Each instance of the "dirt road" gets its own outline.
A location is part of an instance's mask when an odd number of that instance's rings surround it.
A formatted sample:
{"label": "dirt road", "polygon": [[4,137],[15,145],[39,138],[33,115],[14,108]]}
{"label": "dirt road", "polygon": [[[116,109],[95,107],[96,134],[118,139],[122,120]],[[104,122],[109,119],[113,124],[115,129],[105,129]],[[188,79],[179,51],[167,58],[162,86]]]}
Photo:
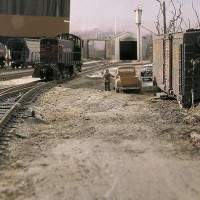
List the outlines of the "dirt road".
{"label": "dirt road", "polygon": [[104,92],[102,79],[98,78],[80,77],[80,78],[58,86],[43,94],[32,106],[36,113],[36,118],[25,118],[10,131],[14,136],[8,148],[9,151],[0,169],[0,200],[114,200],[200,200],[200,161],[199,150],[191,141],[190,134],[199,133],[198,117],[188,115],[188,111],[181,111],[176,101],[171,100],[165,101],[156,99],[152,93],[144,90],[140,94],[126,93]]}

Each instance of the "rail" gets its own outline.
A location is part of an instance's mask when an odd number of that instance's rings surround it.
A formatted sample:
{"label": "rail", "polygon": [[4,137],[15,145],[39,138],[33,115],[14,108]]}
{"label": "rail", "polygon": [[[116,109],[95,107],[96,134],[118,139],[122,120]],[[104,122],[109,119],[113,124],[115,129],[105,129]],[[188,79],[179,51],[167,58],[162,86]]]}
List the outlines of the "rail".
{"label": "rail", "polygon": [[0,94],[0,131],[5,128],[5,126],[8,122],[14,113],[15,113],[20,109],[22,108],[26,101],[27,100],[31,98],[31,96],[32,96],[37,93],[39,94],[44,89],[52,87],[54,83],[52,82],[42,83],[37,82],[33,82],[31,83],[25,84],[10,88],[6,90],[6,89],[2,92]]}
{"label": "rail", "polygon": [[[13,137],[11,132],[9,132],[10,127],[15,128],[12,126],[16,123],[20,122],[20,118],[27,117],[27,116],[26,112],[28,108],[27,105],[33,102],[36,98],[39,95],[43,92],[55,86],[56,84],[57,86],[56,81],[47,82],[35,81],[35,82],[24,84],[3,89],[0,90],[0,155],[4,155],[5,151],[10,140]],[[77,75],[79,76],[73,76],[63,80],[58,84],[65,82],[76,78],[82,75],[88,74],[102,69],[105,65],[101,62],[99,63],[92,64],[83,69],[84,70]],[[34,117],[34,114],[30,116]]]}

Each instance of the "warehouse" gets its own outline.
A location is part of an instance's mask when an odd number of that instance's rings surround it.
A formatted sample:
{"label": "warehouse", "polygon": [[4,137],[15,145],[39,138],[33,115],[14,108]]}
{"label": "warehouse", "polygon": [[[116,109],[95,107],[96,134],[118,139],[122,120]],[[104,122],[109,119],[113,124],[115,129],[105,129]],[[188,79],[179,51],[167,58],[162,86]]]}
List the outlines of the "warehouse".
{"label": "warehouse", "polygon": [[[118,61],[123,60],[137,60],[137,38],[136,34],[129,32],[123,32],[123,33],[116,35],[106,42],[106,58],[110,58],[110,59]],[[147,42],[145,37],[142,37],[141,51],[142,59],[146,59],[147,56],[146,49]]]}
{"label": "warehouse", "polygon": [[130,32],[125,32],[116,35],[106,42],[106,58],[110,58],[110,59],[118,61],[121,60],[137,60],[137,38],[135,34]]}

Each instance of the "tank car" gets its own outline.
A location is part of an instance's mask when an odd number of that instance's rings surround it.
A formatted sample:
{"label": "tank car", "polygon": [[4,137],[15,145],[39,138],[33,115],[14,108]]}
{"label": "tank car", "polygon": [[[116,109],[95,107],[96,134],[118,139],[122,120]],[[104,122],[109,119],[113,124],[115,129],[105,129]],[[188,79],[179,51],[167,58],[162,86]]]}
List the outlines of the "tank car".
{"label": "tank car", "polygon": [[155,37],[153,41],[153,83],[157,86],[169,96],[177,99],[181,106],[185,107],[189,107],[194,104],[200,100],[200,30],[187,30],[186,32],[170,34],[163,35]]}
{"label": "tank car", "polygon": [[76,74],[77,71],[81,71],[82,61],[82,40],[78,37],[72,34],[61,34],[60,36],[53,38],[42,38],[40,41],[40,63],[37,63],[34,70],[32,77],[39,78],[43,80],[48,80],[65,78],[72,75]]}
{"label": "tank car", "polygon": [[8,38],[7,42],[7,46],[10,52],[11,67],[14,69],[15,68],[23,67],[32,66],[34,67],[35,63],[40,61],[40,56],[39,52],[40,48],[40,39],[22,38]]}
{"label": "tank car", "polygon": [[6,57],[7,53],[7,49],[5,45],[1,43],[0,44],[0,68],[3,68],[5,65]]}

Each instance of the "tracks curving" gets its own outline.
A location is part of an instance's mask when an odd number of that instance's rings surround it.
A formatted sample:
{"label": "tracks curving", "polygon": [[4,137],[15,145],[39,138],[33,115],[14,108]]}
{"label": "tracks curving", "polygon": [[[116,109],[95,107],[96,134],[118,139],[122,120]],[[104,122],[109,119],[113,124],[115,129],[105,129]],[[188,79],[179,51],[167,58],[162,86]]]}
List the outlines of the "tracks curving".
{"label": "tracks curving", "polygon": [[44,83],[38,82],[34,82],[26,84],[25,84],[14,87],[7,89],[6,89],[0,93],[0,154],[2,154],[6,148],[8,144],[10,137],[12,137],[7,130],[7,129],[11,127],[13,123],[17,123],[17,121],[21,114],[27,109],[26,105],[32,102],[39,94],[55,85],[55,83],[51,82]]}
{"label": "tracks curving", "polygon": [[18,86],[7,89],[0,93],[0,130],[2,130],[9,120],[13,114],[17,112],[19,109],[23,108],[23,105],[29,100],[43,91],[44,89],[49,88],[53,86],[53,83],[51,82],[44,83],[38,82],[27,83],[29,84],[18,85]]}
{"label": "tracks curving", "polygon": [[[63,80],[60,80],[48,82],[43,82],[37,81],[25,84],[15,86],[3,89],[0,90],[0,154],[4,154],[5,151],[9,141],[11,137],[13,137],[9,130],[10,128],[14,128],[14,123],[19,123],[21,119],[19,118],[28,117],[24,114],[27,109],[28,109],[27,105],[28,105],[34,101],[37,97],[39,95],[43,92],[53,87],[59,83],[59,84],[63,82],[71,80],[79,76],[91,73],[100,70],[104,67],[104,63],[97,63],[90,66],[85,67],[81,73],[77,74],[78,76],[75,76],[69,77]],[[34,117],[34,112],[33,114],[32,112],[30,117]]]}
{"label": "tracks curving", "polygon": [[13,79],[20,78],[28,76],[31,76],[33,72],[33,70],[26,70],[28,71],[14,72],[10,73],[0,74],[0,79],[1,81],[5,81]]}

